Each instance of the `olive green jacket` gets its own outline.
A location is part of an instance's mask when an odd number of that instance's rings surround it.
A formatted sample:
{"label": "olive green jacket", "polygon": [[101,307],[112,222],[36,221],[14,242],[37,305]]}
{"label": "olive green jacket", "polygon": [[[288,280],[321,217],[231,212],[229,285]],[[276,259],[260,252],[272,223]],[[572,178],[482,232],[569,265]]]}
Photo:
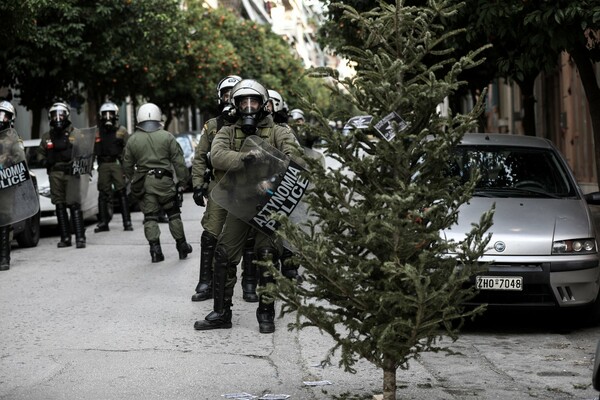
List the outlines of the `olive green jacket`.
{"label": "olive green jacket", "polygon": [[[243,155],[239,152],[246,137],[241,128],[241,119],[234,124],[221,128],[213,140],[211,148],[211,161],[216,173],[217,179],[220,179],[225,172],[229,170],[236,170],[244,168],[245,164],[242,160]],[[274,123],[270,115],[261,120],[258,124],[256,135],[285,154],[290,156],[300,152],[298,143],[291,129]]]}
{"label": "olive green jacket", "polygon": [[137,130],[129,137],[125,150],[123,165],[126,176],[133,181],[136,181],[141,175],[145,176],[150,169],[159,168],[174,171],[174,174],[179,182],[186,182],[189,176],[189,172],[185,164],[182,150],[173,135],[167,131],[160,129],[153,132],[146,132],[141,130]]}

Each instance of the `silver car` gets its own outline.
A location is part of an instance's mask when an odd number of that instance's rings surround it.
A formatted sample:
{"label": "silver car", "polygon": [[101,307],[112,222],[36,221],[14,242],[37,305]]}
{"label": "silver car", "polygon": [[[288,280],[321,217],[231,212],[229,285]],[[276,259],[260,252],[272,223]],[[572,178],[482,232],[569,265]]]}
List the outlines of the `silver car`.
{"label": "silver car", "polygon": [[[53,225],[57,224],[56,213],[55,207],[50,200],[50,190],[49,179],[45,167],[41,166],[37,153],[40,143],[40,139],[30,139],[24,141],[25,152],[29,168],[33,171],[37,179],[37,183],[40,199],[41,225]],[[86,175],[84,178],[90,180],[80,188],[85,191],[81,196],[83,200],[81,206],[84,219],[90,221],[97,220],[98,206],[98,200],[97,179],[98,175],[96,171],[92,171],[92,176]],[[110,213],[112,217],[112,208],[110,208]]]}
{"label": "silver car", "polygon": [[483,175],[471,201],[460,208],[458,225],[444,232],[448,239],[461,240],[483,213],[495,205],[490,246],[481,261],[489,263],[489,270],[472,280],[479,291],[474,303],[487,303],[491,307],[511,307],[530,306],[554,308],[590,307],[590,318],[597,321],[600,316],[600,270],[596,229],[588,203],[598,204],[598,193],[584,196],[565,160],[551,142],[543,138],[502,134],[467,134],[456,152],[451,172],[466,179],[475,168]]}

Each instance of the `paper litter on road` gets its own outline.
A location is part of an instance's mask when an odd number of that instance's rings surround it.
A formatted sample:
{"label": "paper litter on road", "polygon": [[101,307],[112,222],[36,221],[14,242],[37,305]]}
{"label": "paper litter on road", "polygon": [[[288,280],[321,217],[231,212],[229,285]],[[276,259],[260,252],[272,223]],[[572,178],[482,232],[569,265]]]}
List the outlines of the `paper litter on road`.
{"label": "paper litter on road", "polygon": [[261,397],[259,397],[259,400],[285,400],[290,398],[291,397],[290,395],[282,394],[266,394]]}
{"label": "paper litter on road", "polygon": [[320,381],[303,381],[304,385],[311,386],[317,386],[328,385],[332,385],[333,383],[331,381],[327,380],[324,380]]}
{"label": "paper litter on road", "polygon": [[224,394],[221,396],[227,399],[242,400],[252,399],[256,399],[258,397],[251,394],[243,392],[244,393],[234,393]]}

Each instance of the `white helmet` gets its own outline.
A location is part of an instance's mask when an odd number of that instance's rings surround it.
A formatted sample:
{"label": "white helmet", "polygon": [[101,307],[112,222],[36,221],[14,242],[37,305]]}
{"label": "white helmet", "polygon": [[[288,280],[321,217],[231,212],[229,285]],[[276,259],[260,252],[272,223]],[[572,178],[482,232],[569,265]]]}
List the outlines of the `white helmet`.
{"label": "white helmet", "polygon": [[277,91],[273,90],[268,90],[269,99],[272,103],[273,107],[272,112],[275,113],[283,110],[284,108],[284,102],[283,98]]}
{"label": "white helmet", "polygon": [[231,92],[231,96],[232,102],[237,112],[238,117],[241,119],[241,130],[247,135],[255,134],[258,123],[266,114],[265,107],[269,98],[268,93],[265,87],[257,81],[249,79],[245,79],[237,83],[233,88]]}
{"label": "white helmet", "polygon": [[293,120],[304,120],[304,112],[300,109],[294,109],[290,111],[290,115]]}
{"label": "white helmet", "polygon": [[50,126],[60,129],[66,128],[70,123],[70,110],[68,105],[62,102],[56,102],[50,107],[48,114],[48,118],[50,122]]}
{"label": "white helmet", "polygon": [[137,116],[137,127],[144,131],[148,132],[152,132],[157,130],[162,127],[161,122],[162,117],[162,113],[159,107],[152,103],[145,103],[138,109]]}
{"label": "white helmet", "polygon": [[240,110],[240,100],[248,97],[252,97],[258,99],[260,103],[259,110],[262,110],[266,104],[269,98],[268,93],[264,86],[255,80],[245,79],[236,84],[233,88],[231,94],[232,103],[240,113],[249,113],[249,110]]}
{"label": "white helmet", "polygon": [[10,128],[14,122],[16,113],[15,109],[11,103],[7,101],[0,101],[0,130],[4,130]]}
{"label": "white helmet", "polygon": [[111,102],[107,102],[101,105],[99,112],[100,120],[102,124],[108,127],[115,127],[119,118],[119,109],[117,105]]}
{"label": "white helmet", "polygon": [[241,76],[233,75],[229,75],[220,81],[217,86],[217,90],[218,104],[223,104],[228,102],[223,99],[223,95],[225,94],[227,90],[231,90],[236,84],[242,80]]}

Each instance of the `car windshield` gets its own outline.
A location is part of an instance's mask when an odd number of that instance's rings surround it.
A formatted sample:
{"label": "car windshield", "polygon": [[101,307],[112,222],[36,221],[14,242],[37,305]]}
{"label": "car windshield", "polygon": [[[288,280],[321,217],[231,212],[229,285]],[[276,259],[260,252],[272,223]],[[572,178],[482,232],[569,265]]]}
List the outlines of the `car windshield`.
{"label": "car windshield", "polygon": [[184,155],[188,155],[192,153],[193,153],[194,150],[193,150],[191,142],[189,138],[181,136],[177,136],[176,139],[183,151]]}
{"label": "car windshield", "polygon": [[456,156],[451,167],[451,173],[465,181],[469,178],[474,170],[479,170],[481,178],[476,187],[474,196],[497,197],[542,197],[559,198],[576,196],[575,187],[565,167],[554,151],[547,149],[516,147],[482,146],[460,146],[456,151]]}

